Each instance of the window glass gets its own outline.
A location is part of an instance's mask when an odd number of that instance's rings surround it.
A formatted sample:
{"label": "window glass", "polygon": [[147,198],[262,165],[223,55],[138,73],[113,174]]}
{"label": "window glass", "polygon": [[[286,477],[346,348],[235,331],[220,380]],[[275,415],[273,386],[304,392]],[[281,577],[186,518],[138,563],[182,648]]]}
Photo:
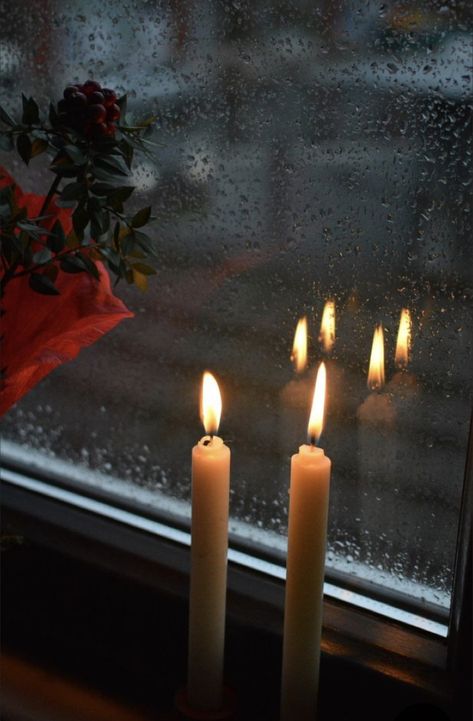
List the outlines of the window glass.
{"label": "window glass", "polygon": [[[224,405],[221,435],[232,445],[232,514],[234,530],[268,547],[283,550],[286,531],[290,456],[305,439],[316,366],[325,357],[328,371],[328,406],[321,444],[333,461],[327,566],[448,607],[472,396],[472,255],[469,194],[471,175],[471,5],[467,2],[381,2],[233,1],[24,0],[19,3],[0,2],[0,81],[3,103],[14,111],[21,90],[43,102],[60,97],[65,84],[90,77],[129,95],[129,109],[137,117],[158,112],[155,156],[137,163],[134,181],[140,190],[137,208],[151,203],[157,218],[152,228],[159,239],[159,273],[146,294],[119,284],[117,291],[136,316],[54,372],[2,419],[4,448],[25,454],[34,451],[61,462],[85,479],[111,479],[108,487],[150,500],[158,507],[190,500],[190,449],[201,434],[198,405],[201,372],[208,367],[219,377]],[[386,385],[377,393],[366,386],[374,324],[384,326]],[[35,160],[28,171],[9,154],[0,158],[27,191],[47,190],[48,170]],[[306,315],[309,329],[309,369],[297,375],[289,358],[297,320]],[[395,350],[401,309],[412,313],[412,348],[406,370],[396,367]],[[336,344],[326,350],[318,337],[325,301],[335,302]]]}

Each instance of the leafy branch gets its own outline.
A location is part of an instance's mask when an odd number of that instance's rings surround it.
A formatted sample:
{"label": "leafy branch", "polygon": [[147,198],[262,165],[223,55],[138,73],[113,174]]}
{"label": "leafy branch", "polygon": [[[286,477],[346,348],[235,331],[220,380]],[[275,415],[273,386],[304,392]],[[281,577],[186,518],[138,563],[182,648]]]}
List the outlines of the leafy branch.
{"label": "leafy branch", "polygon": [[[54,177],[37,218],[28,217],[27,209],[17,206],[15,185],[10,184],[0,189],[0,258],[3,274],[0,280],[0,290],[3,295],[9,282],[18,277],[29,275],[29,285],[35,291],[47,294],[59,294],[56,282],[60,270],[66,273],[87,273],[98,280],[99,276],[98,262],[103,262],[116,277],[116,283],[122,279],[145,290],[148,276],[156,273],[154,265],[158,248],[156,239],[142,230],[152,219],[150,207],[144,207],[132,215],[126,212],[125,205],[136,188],[130,183],[134,151],[148,152],[149,142],[145,136],[155,123],[155,117],[134,125],[120,124],[126,109],[126,95],[118,99],[114,92],[102,87],[94,81],[88,81],[80,86],[69,86],[57,105],[50,104],[47,120],[42,119],[36,101],[23,95],[21,121],[14,118],[0,106],[0,148],[17,152],[27,166],[33,157],[46,153],[50,155],[50,169]],[[70,226],[72,221],[72,229],[66,233],[65,225]]]}

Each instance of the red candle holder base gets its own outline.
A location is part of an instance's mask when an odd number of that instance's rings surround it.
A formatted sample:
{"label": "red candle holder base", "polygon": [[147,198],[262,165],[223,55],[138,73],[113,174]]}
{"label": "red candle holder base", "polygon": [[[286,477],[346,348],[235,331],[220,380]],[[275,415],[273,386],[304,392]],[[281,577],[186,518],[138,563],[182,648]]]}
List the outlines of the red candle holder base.
{"label": "red candle holder base", "polygon": [[221,708],[216,710],[211,710],[197,709],[189,705],[187,698],[187,689],[183,688],[178,691],[175,698],[175,705],[181,717],[189,721],[218,721],[231,720],[234,716],[236,705],[236,696],[232,689],[225,687],[223,693],[223,704]]}

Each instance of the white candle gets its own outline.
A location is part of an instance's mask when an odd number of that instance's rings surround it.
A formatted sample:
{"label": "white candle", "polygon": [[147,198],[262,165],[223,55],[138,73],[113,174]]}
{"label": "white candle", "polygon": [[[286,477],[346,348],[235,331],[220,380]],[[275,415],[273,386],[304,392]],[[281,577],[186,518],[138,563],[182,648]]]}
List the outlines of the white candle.
{"label": "white candle", "polygon": [[223,676],[228,534],[230,459],[230,450],[219,437],[212,434],[218,430],[221,408],[221,400],[217,383],[211,374],[205,372],[203,381],[201,411],[205,430],[209,435],[203,437],[192,450],[192,484],[191,571],[189,620],[189,643],[187,701],[192,708],[211,711],[221,709],[223,701]]}
{"label": "white candle", "polygon": [[315,444],[322,431],[325,394],[325,367],[322,362],[318,371],[309,426],[310,445],[301,446],[298,453],[292,456],[290,490],[287,563],[284,626],[281,709],[281,721],[315,721],[317,704],[322,618],[322,604],[331,462]]}

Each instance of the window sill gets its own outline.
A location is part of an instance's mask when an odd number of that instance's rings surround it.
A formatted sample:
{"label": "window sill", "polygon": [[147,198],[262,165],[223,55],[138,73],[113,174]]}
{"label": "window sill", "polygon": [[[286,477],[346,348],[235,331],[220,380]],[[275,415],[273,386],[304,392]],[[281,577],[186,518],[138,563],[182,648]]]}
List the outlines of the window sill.
{"label": "window sill", "polygon": [[[81,507],[29,488],[27,483],[22,485],[11,471],[5,470],[3,476],[4,529],[21,535],[42,547],[58,550],[93,567],[97,567],[165,596],[179,599],[184,605],[188,592],[189,555],[182,529],[177,529],[142,518],[140,528],[86,507]],[[445,671],[446,657],[446,641],[435,635],[410,628],[335,600],[324,599],[324,628],[322,644],[323,666],[337,665],[337,674],[361,674],[376,685],[389,681],[415,697],[432,699],[445,708],[454,709],[458,679]],[[284,589],[282,580],[234,562],[229,563],[228,606],[229,623],[245,628],[247,632],[268,634],[279,643],[281,639]]]}

